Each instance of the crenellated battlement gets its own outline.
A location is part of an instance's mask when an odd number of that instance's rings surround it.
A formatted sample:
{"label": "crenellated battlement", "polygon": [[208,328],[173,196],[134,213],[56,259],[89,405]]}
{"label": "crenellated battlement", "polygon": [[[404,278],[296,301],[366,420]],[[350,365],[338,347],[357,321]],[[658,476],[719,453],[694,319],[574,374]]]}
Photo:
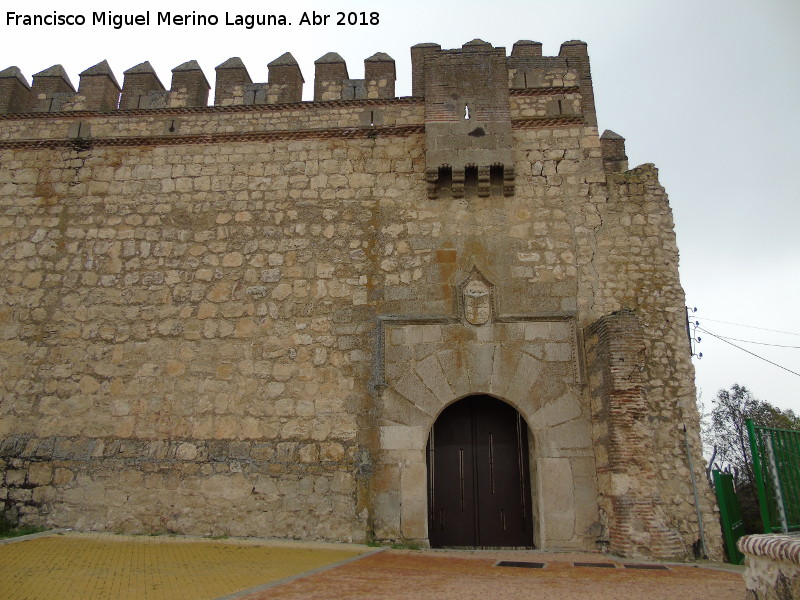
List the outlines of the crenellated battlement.
{"label": "crenellated battlement", "polygon": [[[426,177],[429,198],[446,197],[514,195],[515,173],[512,134],[514,127],[545,126],[549,123],[596,125],[589,61],[585,42],[565,41],[557,56],[543,56],[541,43],[527,40],[515,42],[509,56],[505,49],[476,38],[455,49],[442,49],[439,44],[423,43],[411,47],[412,101],[424,105],[424,113],[411,118],[385,106],[374,110],[363,103],[396,101],[396,61],[386,53],[378,52],[364,59],[364,78],[353,78],[342,55],[330,51],[314,61],[313,102],[302,102],[305,79],[297,60],[288,51],[269,63],[267,82],[255,82],[241,58],[232,57],[215,67],[213,106],[232,110],[262,107],[258,112],[290,105],[318,108],[344,102],[362,106],[346,120],[339,112],[313,120],[317,129],[329,129],[346,124],[361,127],[424,126],[426,145]],[[12,67],[0,72],[0,114],[72,113],[75,118],[93,112],[128,116],[154,110],[208,109],[211,86],[197,60],[186,61],[173,69],[169,89],[161,82],[152,65],[147,60],[124,71],[121,87],[106,60],[81,72],[77,92],[61,64],[35,74],[30,87],[18,67]],[[182,118],[132,126],[136,138],[144,128],[151,135],[188,136],[198,126]],[[68,139],[97,140],[109,126],[101,122],[81,121],[68,125]],[[213,123],[204,117],[198,129],[211,134],[217,125],[226,132],[247,133],[248,125],[242,119],[233,124],[222,116]],[[282,123],[289,134],[298,126],[270,116],[270,128]],[[129,128],[115,122],[112,138],[122,136]]]}
{"label": "crenellated battlement", "polygon": [[64,105],[68,103],[76,91],[63,67],[59,64],[53,66],[34,75],[30,93],[30,106],[33,112],[58,112],[65,109]]}
{"label": "crenellated battlement", "polygon": [[30,86],[25,79],[18,67],[12,66],[0,72],[0,113],[4,114],[25,112],[29,110],[30,96]]}
{"label": "crenellated battlement", "polygon": [[[172,80],[168,89],[160,80],[151,64],[145,61],[124,71],[121,87],[107,61],[103,61],[81,72],[77,91],[62,65],[57,64],[34,75],[30,85],[18,67],[13,66],[0,71],[0,114],[82,111],[101,111],[208,106],[212,86],[197,61],[191,59],[172,69]],[[515,43],[508,57],[502,47],[494,48],[485,42],[474,40],[459,49],[443,50],[438,44],[424,43],[411,47],[412,79],[412,96],[422,98],[439,84],[451,85],[425,75],[428,61],[457,61],[456,56],[470,56],[473,63],[490,60],[492,73],[504,75],[491,81],[505,95],[538,89],[579,88],[583,99],[583,113],[587,123],[593,124],[594,114],[588,56],[584,42],[565,42],[556,57],[542,56],[541,43],[523,40]],[[268,64],[267,82],[254,82],[244,62],[237,56],[217,65],[212,106],[267,105],[302,102],[304,79],[299,63],[287,52]],[[328,52],[314,62],[313,102],[352,100],[389,99],[396,97],[396,61],[386,53],[378,52],[364,59],[364,79],[352,78],[345,60],[335,52]],[[570,103],[551,97],[547,115],[576,114]],[[445,65],[440,77],[451,78]],[[468,79],[463,83],[469,87],[475,79]]]}

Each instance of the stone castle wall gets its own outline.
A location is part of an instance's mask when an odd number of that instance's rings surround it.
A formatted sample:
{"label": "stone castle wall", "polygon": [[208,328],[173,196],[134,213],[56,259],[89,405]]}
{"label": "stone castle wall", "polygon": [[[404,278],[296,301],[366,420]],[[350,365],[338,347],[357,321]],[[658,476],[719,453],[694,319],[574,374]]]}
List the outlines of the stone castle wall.
{"label": "stone castle wall", "polygon": [[[270,63],[270,83],[253,84],[244,66],[232,59],[217,68],[216,106],[202,106],[208,83],[189,62],[176,69],[169,93],[143,64],[127,71],[120,90],[125,111],[107,105],[109,75],[95,67],[84,72],[77,93],[51,84],[62,75],[55,67],[35,77],[31,90],[14,67],[0,73],[0,359],[3,373],[0,412],[0,464],[6,473],[0,491],[7,510],[30,522],[88,529],[340,539],[427,539],[425,442],[441,409],[468,394],[489,393],[516,407],[528,423],[537,546],[548,548],[610,548],[626,555],[686,557],[699,536],[681,427],[689,429],[698,481],[704,480],[673,228],[667,199],[650,164],[628,171],[621,137],[597,133],[585,44],[565,43],[559,57],[542,57],[540,44],[519,42],[511,53],[476,40],[455,51],[428,44],[412,47],[415,97],[394,99],[394,61],[380,53],[368,59],[365,80],[348,79],[346,65],[333,52],[317,61],[315,102],[298,102],[303,79],[290,54]],[[472,280],[488,292],[492,309],[477,320],[466,312],[464,286]],[[707,536],[718,547],[712,497],[702,494]],[[636,386],[620,379],[619,358],[628,360]],[[463,85],[488,68],[493,86]]]}

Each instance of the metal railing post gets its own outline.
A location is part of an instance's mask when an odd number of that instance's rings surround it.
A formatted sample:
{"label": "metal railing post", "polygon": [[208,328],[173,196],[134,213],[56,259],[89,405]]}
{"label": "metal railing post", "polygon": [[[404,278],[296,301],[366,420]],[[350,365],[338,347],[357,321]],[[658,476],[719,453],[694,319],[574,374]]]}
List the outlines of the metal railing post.
{"label": "metal railing post", "polygon": [[770,475],[772,480],[781,528],[782,533],[788,533],[788,525],[785,506],[782,491],[775,455],[772,442],[772,437],[771,432],[767,432],[765,439],[765,448],[769,464]]}
{"label": "metal railing post", "polygon": [[708,557],[704,533],[704,526],[701,511],[699,504],[699,499],[693,467],[693,464],[686,426],[684,424],[683,428],[687,455],[693,492],[699,528],[700,539],[703,551],[703,559]]}
{"label": "metal railing post", "polygon": [[772,533],[772,527],[768,502],[764,481],[761,465],[759,446],[758,439],[756,435],[754,424],[749,418],[746,422],[750,443],[754,477],[756,485],[763,528],[765,533]]}

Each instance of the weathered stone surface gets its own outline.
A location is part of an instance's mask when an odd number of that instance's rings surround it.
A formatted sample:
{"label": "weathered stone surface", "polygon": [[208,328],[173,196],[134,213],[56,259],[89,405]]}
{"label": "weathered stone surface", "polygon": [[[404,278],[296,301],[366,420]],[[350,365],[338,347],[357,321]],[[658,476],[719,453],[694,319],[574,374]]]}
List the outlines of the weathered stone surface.
{"label": "weathered stone surface", "polygon": [[[679,423],[688,425],[699,480],[702,470],[693,374],[683,328],[683,300],[670,207],[653,165],[624,170],[624,139],[597,135],[585,44],[567,43],[558,57],[543,57],[536,43],[520,43],[511,55],[481,41],[453,51],[426,44],[412,48],[414,98],[394,98],[394,61],[380,53],[367,59],[365,80],[348,79],[346,64],[334,53],[317,60],[315,103],[301,103],[302,74],[290,54],[270,63],[270,82],[253,84],[241,60],[229,60],[218,67],[218,107],[204,106],[208,85],[195,63],[177,68],[172,90],[165,91],[148,62],[125,72],[121,110],[105,105],[117,97],[108,65],[83,72],[104,85],[73,95],[58,71],[39,73],[34,110],[52,113],[35,119],[19,105],[29,97],[15,70],[0,78],[0,168],[0,386],[0,489],[8,509],[32,522],[80,528],[361,540],[369,538],[427,541],[426,445],[432,425],[447,406],[473,394],[490,394],[512,405],[527,423],[536,545],[546,548],[615,549],[623,553],[681,557],[699,536],[695,510],[687,498],[688,466]],[[704,493],[700,506],[707,522],[713,522],[713,498]],[[638,322],[637,330],[609,327],[626,315]],[[720,546],[706,529],[713,553]]]}
{"label": "weathered stone surface", "polygon": [[786,535],[771,534],[767,535],[751,535],[740,538],[736,546],[744,554],[746,568],[744,575],[747,590],[746,599],[751,600],[780,600],[796,598],[800,595],[800,543],[796,538]]}

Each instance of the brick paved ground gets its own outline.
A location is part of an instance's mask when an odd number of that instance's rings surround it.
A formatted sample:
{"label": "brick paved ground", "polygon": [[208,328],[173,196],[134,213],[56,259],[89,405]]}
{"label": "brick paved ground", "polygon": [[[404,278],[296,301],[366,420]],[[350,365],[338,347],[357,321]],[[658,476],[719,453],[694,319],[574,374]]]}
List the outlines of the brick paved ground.
{"label": "brick paved ground", "polygon": [[[338,568],[258,593],[245,596],[245,600],[295,600],[312,598],[316,600],[351,600],[370,599],[393,600],[512,600],[535,599],[558,600],[739,600],[745,597],[745,587],[741,573],[714,570],[692,566],[669,566],[667,571],[625,569],[620,561],[612,568],[574,567],[573,561],[612,562],[598,555],[551,554],[531,552],[448,552],[428,551],[422,552],[390,551],[363,558]],[[519,561],[539,561],[547,564],[544,570],[493,566],[499,559]]]}
{"label": "brick paved ground", "polygon": [[[599,600],[677,599],[682,600],[737,600],[744,597],[745,589],[741,573],[670,564],[665,571],[625,569],[622,562],[593,554],[566,554],[525,551],[415,551],[389,550],[360,558],[334,568],[264,589],[266,585],[374,550],[361,546],[245,540],[214,540],[161,536],[155,537],[68,533],[0,546],[0,599],[5,600],[108,600],[112,599],[161,600],[276,600],[280,600],[438,599],[520,600],[529,598]],[[543,570],[494,566],[498,559],[547,563]],[[574,561],[613,563],[614,568],[574,567]]]}

